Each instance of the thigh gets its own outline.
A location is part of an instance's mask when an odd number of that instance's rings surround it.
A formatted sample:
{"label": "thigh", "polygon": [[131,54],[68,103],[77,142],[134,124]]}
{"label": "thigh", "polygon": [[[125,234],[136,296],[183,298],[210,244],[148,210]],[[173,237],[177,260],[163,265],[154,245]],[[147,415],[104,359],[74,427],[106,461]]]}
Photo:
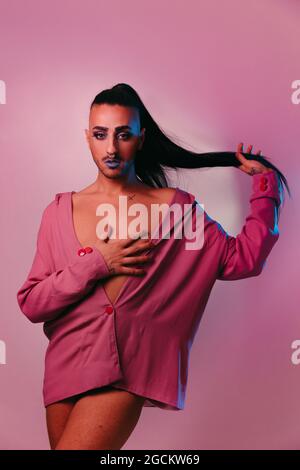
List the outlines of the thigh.
{"label": "thigh", "polygon": [[57,444],[63,432],[70,414],[76,401],[72,396],[72,398],[59,401],[49,405],[46,408],[46,418],[48,435],[51,449],[53,450]]}
{"label": "thigh", "polygon": [[111,387],[103,387],[100,389],[94,389],[83,395],[78,399],[73,407],[62,435],[55,450],[68,449],[86,450],[115,449],[121,449],[124,444],[127,440],[136,426],[142,410],[145,398],[133,393]]}

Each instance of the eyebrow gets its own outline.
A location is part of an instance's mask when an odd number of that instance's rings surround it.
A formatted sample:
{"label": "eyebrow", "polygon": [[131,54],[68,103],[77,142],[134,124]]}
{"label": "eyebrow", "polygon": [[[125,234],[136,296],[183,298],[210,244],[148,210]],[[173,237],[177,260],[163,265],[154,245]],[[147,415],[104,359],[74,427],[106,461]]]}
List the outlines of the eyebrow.
{"label": "eyebrow", "polygon": [[[132,131],[132,128],[131,127],[127,125],[122,125],[124,126],[119,126],[115,127],[116,132],[117,131],[127,129],[131,129]],[[108,128],[103,126],[96,126],[91,129],[95,130],[93,129],[101,130],[105,131],[109,129]]]}

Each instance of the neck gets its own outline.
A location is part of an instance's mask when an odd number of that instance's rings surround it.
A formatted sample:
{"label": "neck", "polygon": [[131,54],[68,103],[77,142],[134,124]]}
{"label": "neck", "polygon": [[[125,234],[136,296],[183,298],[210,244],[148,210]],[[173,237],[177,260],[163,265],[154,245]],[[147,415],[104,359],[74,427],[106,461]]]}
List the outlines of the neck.
{"label": "neck", "polygon": [[112,195],[116,195],[129,192],[132,192],[139,189],[140,187],[145,185],[137,178],[134,170],[129,172],[129,174],[122,176],[118,178],[108,178],[99,171],[97,178],[95,182],[95,190],[100,193],[108,194]]}

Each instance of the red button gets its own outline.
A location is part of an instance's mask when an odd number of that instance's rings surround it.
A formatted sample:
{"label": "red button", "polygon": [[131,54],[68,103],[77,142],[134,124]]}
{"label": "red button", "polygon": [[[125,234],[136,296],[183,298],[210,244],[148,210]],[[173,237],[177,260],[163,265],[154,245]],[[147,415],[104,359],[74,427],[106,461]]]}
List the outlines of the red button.
{"label": "red button", "polygon": [[93,250],[91,247],[88,246],[86,247],[85,248],[86,253],[90,253],[94,251]]}
{"label": "red button", "polygon": [[261,177],[260,182],[263,183],[267,183],[268,181],[269,180],[265,177]]}
{"label": "red button", "polygon": [[83,256],[87,253],[86,252],[85,248],[82,248],[78,250],[78,254],[79,256]]}
{"label": "red button", "polygon": [[268,188],[269,187],[265,184],[261,183],[260,186],[260,190],[262,191],[266,191]]}
{"label": "red button", "polygon": [[112,314],[113,312],[113,307],[111,306],[107,306],[105,310],[107,314]]}

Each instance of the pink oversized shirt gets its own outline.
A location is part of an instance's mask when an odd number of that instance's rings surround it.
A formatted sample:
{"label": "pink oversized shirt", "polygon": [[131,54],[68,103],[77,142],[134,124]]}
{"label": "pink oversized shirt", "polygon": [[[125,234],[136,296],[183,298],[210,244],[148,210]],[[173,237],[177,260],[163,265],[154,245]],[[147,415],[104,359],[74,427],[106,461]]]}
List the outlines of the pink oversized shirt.
{"label": "pink oversized shirt", "polygon": [[[75,232],[73,222],[71,192],[58,193],[43,211],[37,238],[36,253],[27,278],[17,293],[17,301],[22,312],[33,323],[44,322],[43,329],[49,341],[45,357],[45,368],[43,394],[45,406],[84,391],[108,385],[147,397],[143,406],[155,406],[171,410],[180,410],[184,408],[188,374],[188,366],[191,347],[212,288],[216,280],[236,280],[259,275],[272,248],[278,239],[278,206],[282,201],[279,181],[276,173],[271,170],[266,173],[252,176],[251,210],[240,234],[235,237],[228,235],[219,223],[215,221],[202,209],[204,216],[204,243],[201,249],[186,250],[186,237],[176,238],[172,236],[154,239],[155,246],[151,248],[154,258],[146,269],[147,273],[144,277],[129,276],[123,285],[115,302],[111,303],[100,281],[110,274],[102,253],[95,247],[83,256],[77,255],[81,247]],[[193,227],[200,212],[200,205],[191,193],[176,188],[171,205],[177,203],[184,209],[183,204],[190,204]],[[176,223],[183,218],[177,212]],[[170,228],[174,227],[174,220],[172,216]]]}

